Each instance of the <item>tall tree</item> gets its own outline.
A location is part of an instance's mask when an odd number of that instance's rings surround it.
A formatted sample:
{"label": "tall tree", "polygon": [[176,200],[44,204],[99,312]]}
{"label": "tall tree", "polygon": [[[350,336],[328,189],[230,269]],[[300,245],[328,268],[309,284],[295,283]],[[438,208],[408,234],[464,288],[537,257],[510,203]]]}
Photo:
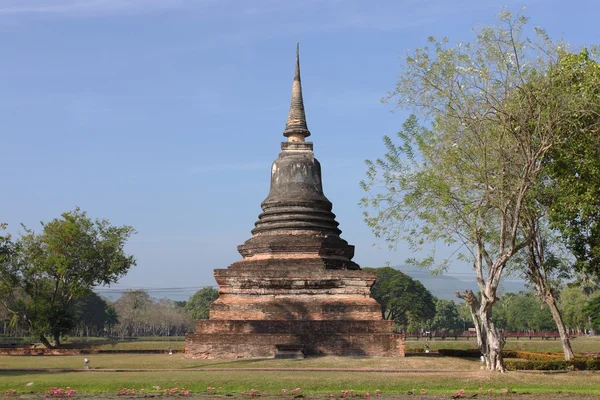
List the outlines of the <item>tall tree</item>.
{"label": "tall tree", "polygon": [[588,301],[583,310],[585,314],[589,317],[591,328],[589,329],[600,329],[600,295],[593,295]]}
{"label": "tall tree", "polygon": [[458,307],[454,301],[449,300],[437,299],[435,306],[435,315],[431,323],[431,328],[437,331],[448,331],[455,332],[460,330],[465,331],[465,324],[463,320],[461,320]]}
{"label": "tall tree", "polygon": [[[77,208],[48,223],[42,223],[42,231],[38,234],[28,228],[14,244],[5,238],[2,247],[8,249],[0,259],[0,301],[13,315],[27,324],[32,334],[37,335],[47,347],[60,346],[60,336],[74,327],[76,323],[73,305],[79,299],[89,294],[95,286],[114,283],[128,271],[135,263],[134,257],[125,253],[124,246],[127,240],[135,231],[129,226],[113,226],[106,220],[91,220],[81,209]],[[54,346],[45,338],[48,333],[54,338]]]}
{"label": "tall tree", "polygon": [[448,40],[429,39],[432,46],[417,49],[407,57],[395,89],[387,98],[416,113],[405,122],[397,144],[389,137],[383,137],[387,150],[384,158],[368,162],[367,180],[361,183],[368,195],[362,201],[363,206],[374,209],[376,214],[365,213],[365,219],[377,236],[383,237],[393,245],[403,239],[416,251],[441,242],[454,248],[452,255],[440,261],[431,256],[421,260],[408,260],[426,266],[444,268],[455,258],[472,263],[481,297],[469,291],[457,294],[470,308],[477,335],[478,345],[489,369],[505,371],[501,351],[504,345],[503,335],[492,319],[492,308],[498,300],[497,290],[507,267],[517,254],[531,243],[531,232],[523,228],[522,218],[530,203],[534,185],[541,175],[542,163],[551,147],[564,140],[572,124],[570,118],[581,105],[568,93],[557,90],[550,79],[539,80],[539,84],[531,85],[540,76],[546,76],[556,65],[565,45],[553,42],[542,30],[536,29],[534,38],[527,38],[523,33],[527,18],[504,11],[499,14],[499,25],[477,29],[475,42],[450,46]]}
{"label": "tall tree", "polygon": [[546,207],[551,226],[559,231],[564,242],[575,258],[575,270],[579,273],[600,277],[600,190],[600,65],[597,61],[598,47],[593,45],[591,52],[584,48],[578,53],[562,53],[557,66],[551,73],[537,80],[533,85],[537,85],[541,81],[551,80],[555,88],[571,100],[571,104],[565,104],[565,108],[571,112],[564,127],[568,134],[568,140],[563,140],[551,148],[544,159],[543,178],[541,182],[540,204]]}
{"label": "tall tree", "polygon": [[397,325],[406,329],[410,322],[415,323],[428,321],[435,316],[435,300],[433,296],[420,282],[397,270],[390,267],[384,267],[382,268],[363,268],[363,270],[376,273],[377,278],[371,290],[371,296],[381,305],[383,318],[389,320],[394,320]]}
{"label": "tall tree", "polygon": [[[561,338],[565,359],[570,361],[574,356],[567,330],[558,306],[556,281],[562,279],[569,278],[574,270],[581,272],[600,271],[600,203],[596,195],[600,189],[600,141],[599,137],[600,127],[600,64],[591,59],[588,51],[584,48],[579,54],[561,53],[556,64],[546,74],[532,77],[527,85],[536,98],[560,101],[558,105],[571,112],[557,128],[563,129],[563,140],[555,142],[542,161],[541,175],[534,188],[530,204],[525,208],[521,221],[525,236],[532,238],[527,248],[528,256],[525,262],[524,274],[535,289],[538,297],[549,307]],[[575,265],[565,265],[553,252],[554,244],[558,243],[551,230],[554,226],[562,235],[562,241],[575,257]],[[538,125],[538,121],[529,121],[530,126]],[[544,102],[538,100],[542,106],[549,108]],[[516,92],[514,96],[522,96],[522,92]]]}
{"label": "tall tree", "polygon": [[588,319],[583,311],[588,298],[579,287],[571,286],[567,286],[560,291],[560,306],[565,323],[570,331],[574,331],[580,334],[588,325]]}
{"label": "tall tree", "polygon": [[203,319],[209,319],[209,314],[210,304],[217,299],[219,295],[217,290],[212,287],[204,287],[196,292],[185,304],[185,309],[190,315],[194,320]]}
{"label": "tall tree", "polygon": [[104,335],[104,329],[108,326],[109,316],[108,312],[109,306],[106,300],[95,293],[92,292],[87,295],[76,300],[73,305],[73,315],[76,321],[76,330],[80,336],[100,336]]}

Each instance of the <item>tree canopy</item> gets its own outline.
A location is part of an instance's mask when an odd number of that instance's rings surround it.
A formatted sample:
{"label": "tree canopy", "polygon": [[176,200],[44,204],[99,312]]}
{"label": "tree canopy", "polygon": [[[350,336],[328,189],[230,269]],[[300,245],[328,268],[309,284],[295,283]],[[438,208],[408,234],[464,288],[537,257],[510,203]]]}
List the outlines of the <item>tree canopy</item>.
{"label": "tree canopy", "polygon": [[12,315],[27,324],[32,334],[39,336],[44,344],[51,347],[46,337],[49,333],[54,339],[55,345],[59,346],[61,334],[73,328],[77,322],[75,305],[77,300],[90,295],[94,286],[114,283],[128,271],[135,263],[134,257],[125,253],[124,246],[128,238],[135,232],[131,226],[113,226],[106,220],[91,220],[84,212],[77,208],[48,223],[42,223],[42,231],[38,233],[24,227],[25,231],[15,242],[9,236],[2,239],[2,254],[0,258],[0,300]]}
{"label": "tree canopy", "polygon": [[184,308],[189,312],[193,319],[209,319],[209,314],[210,304],[217,299],[219,295],[217,290],[212,287],[204,287],[196,292],[187,302]]}
{"label": "tree canopy", "polygon": [[[501,352],[504,343],[502,335],[492,318],[492,307],[497,301],[497,289],[506,270],[517,254],[530,245],[535,229],[523,223],[535,208],[537,186],[544,174],[543,167],[551,149],[569,140],[575,125],[582,130],[597,131],[597,98],[579,95],[578,88],[569,87],[570,75],[561,72],[559,61],[569,52],[565,43],[552,41],[542,29],[535,28],[533,37],[526,36],[527,17],[502,10],[498,15],[499,25],[475,29],[476,37],[473,42],[451,45],[448,39],[429,38],[430,45],[416,49],[406,57],[395,89],[386,99],[414,113],[406,121],[396,140],[385,135],[386,154],[381,158],[368,162],[367,178],[361,184],[367,194],[362,201],[366,220],[376,236],[385,238],[393,248],[400,239],[416,250],[432,250],[428,257],[407,260],[422,266],[444,268],[456,259],[473,265],[481,297],[468,291],[458,295],[470,305],[480,347],[489,369],[504,370]],[[435,249],[444,244],[452,249],[441,259],[436,259]]]}
{"label": "tree canopy", "polygon": [[381,268],[363,268],[363,270],[376,273],[377,278],[371,290],[371,296],[381,305],[383,318],[389,320],[394,320],[398,326],[406,329],[411,322],[426,321],[434,317],[435,313],[435,300],[433,296],[420,282],[397,270],[390,267],[385,267]]}

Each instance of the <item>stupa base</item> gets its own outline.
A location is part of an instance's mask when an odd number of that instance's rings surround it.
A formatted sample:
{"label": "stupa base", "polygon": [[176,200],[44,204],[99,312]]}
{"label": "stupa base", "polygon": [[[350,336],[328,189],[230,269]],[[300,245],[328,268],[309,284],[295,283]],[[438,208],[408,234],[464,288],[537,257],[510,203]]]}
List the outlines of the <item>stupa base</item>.
{"label": "stupa base", "polygon": [[276,356],[278,347],[301,347],[305,356],[322,356],[326,355],[351,356],[404,357],[404,342],[401,335],[394,333],[393,321],[316,320],[307,320],[202,320],[197,322],[197,330],[186,335],[185,358],[217,359],[226,358],[271,358]]}

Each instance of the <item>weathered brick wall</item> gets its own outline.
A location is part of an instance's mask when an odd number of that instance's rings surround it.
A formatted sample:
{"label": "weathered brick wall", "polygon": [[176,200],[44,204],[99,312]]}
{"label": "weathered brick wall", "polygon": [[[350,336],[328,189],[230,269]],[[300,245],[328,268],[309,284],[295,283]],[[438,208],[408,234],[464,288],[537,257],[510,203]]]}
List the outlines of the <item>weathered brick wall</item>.
{"label": "weathered brick wall", "polygon": [[355,320],[341,321],[337,320],[329,321],[319,320],[313,321],[291,320],[258,320],[254,321],[230,320],[202,320],[197,322],[196,332],[186,335],[186,348],[185,357],[190,358],[229,358],[252,357],[273,357],[276,352],[275,346],[280,344],[295,345],[304,345],[306,355],[339,355],[396,357],[404,356],[404,342],[401,335],[395,334],[393,321],[365,321]]}
{"label": "weathered brick wall", "polygon": [[198,320],[196,323],[196,329],[195,333],[216,334],[241,334],[256,333],[260,334],[271,333],[301,334],[308,333],[325,334],[348,333],[358,333],[362,334],[373,333],[381,333],[390,334],[394,333],[394,322],[389,320],[373,321],[348,320],[344,321],[331,321],[319,320],[313,321],[291,320],[256,320],[252,321],[238,320]]}
{"label": "weathered brick wall", "polygon": [[254,333],[246,334],[216,334],[195,333],[186,335],[186,343],[185,358],[252,358],[273,357],[276,352],[276,345],[284,344],[291,345],[304,345],[305,355],[371,356],[388,357],[399,357],[404,356],[404,343],[400,335],[394,334],[371,333],[359,334],[258,334]]}
{"label": "weathered brick wall", "polygon": [[281,296],[231,295],[222,295],[211,305],[210,314],[210,319],[227,320],[367,320],[374,321],[381,320],[381,310],[379,304],[372,298],[363,296],[325,295],[289,295]]}

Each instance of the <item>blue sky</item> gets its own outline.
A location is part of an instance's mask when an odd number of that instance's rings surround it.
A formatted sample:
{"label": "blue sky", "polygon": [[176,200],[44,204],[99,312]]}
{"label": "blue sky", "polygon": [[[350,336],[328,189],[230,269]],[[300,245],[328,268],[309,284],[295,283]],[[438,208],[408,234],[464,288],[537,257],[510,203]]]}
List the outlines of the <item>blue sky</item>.
{"label": "blue sky", "polygon": [[[364,175],[364,160],[383,155],[382,135],[395,133],[407,116],[378,101],[393,88],[405,51],[424,45],[428,36],[447,36],[453,41],[469,41],[473,25],[494,23],[494,15],[503,4],[516,11],[525,5],[531,26],[545,27],[553,38],[562,36],[576,47],[598,41],[599,2],[591,0],[498,1],[482,0],[361,1],[351,0],[0,0],[0,150],[3,174],[0,195],[0,221],[6,221],[14,233],[22,222],[33,228],[78,205],[94,217],[104,217],[116,224],[130,224],[140,232],[127,245],[139,262],[117,287],[194,287],[214,284],[212,269],[225,267],[240,258],[235,247],[248,239],[269,188],[270,163],[277,157],[289,106],[296,42],[300,41],[303,88],[308,123],[317,158],[322,162],[325,193],[332,202],[345,239],[356,246],[356,261],[363,266],[381,266],[386,262],[400,264],[411,255],[402,244],[395,253],[376,245],[357,204],[362,194],[358,184]],[[449,272],[465,275],[470,268],[456,263]]]}

